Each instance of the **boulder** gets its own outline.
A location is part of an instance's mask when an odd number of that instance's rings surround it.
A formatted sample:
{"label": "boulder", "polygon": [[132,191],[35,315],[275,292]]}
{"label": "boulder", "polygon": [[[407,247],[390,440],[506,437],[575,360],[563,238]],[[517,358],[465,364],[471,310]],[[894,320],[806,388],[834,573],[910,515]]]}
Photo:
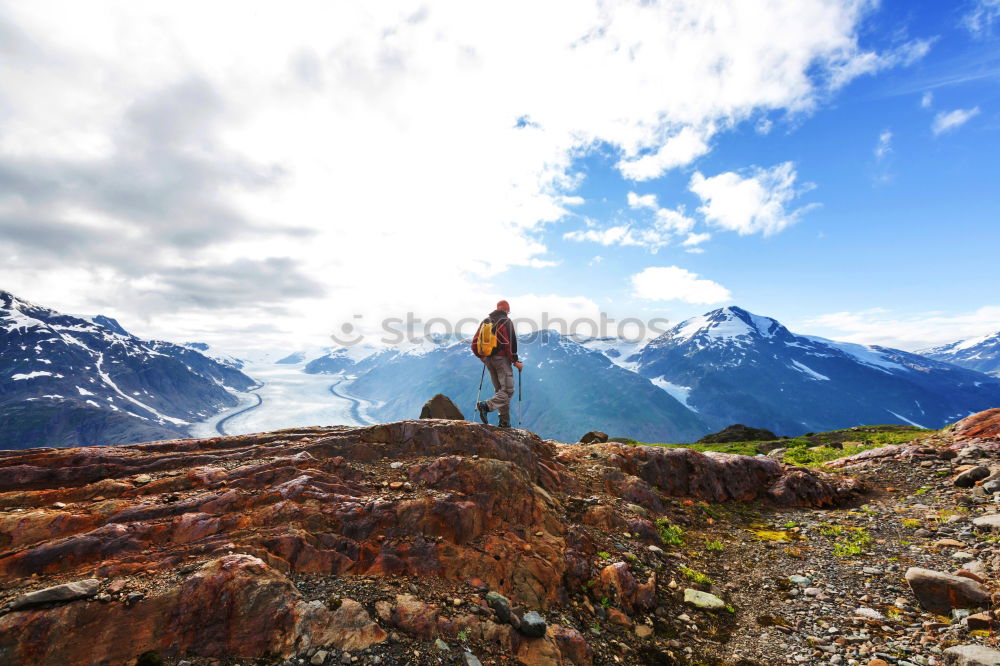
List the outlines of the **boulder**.
{"label": "boulder", "polygon": [[1000,666],[1000,653],[996,650],[979,645],[961,645],[947,648],[943,651],[947,663],[957,666]]}
{"label": "boulder", "polygon": [[983,466],[977,466],[960,473],[954,480],[954,486],[961,488],[970,488],[974,486],[976,482],[986,478],[990,473],[989,467]]}
{"label": "boulder", "polygon": [[988,514],[973,519],[972,521],[973,525],[981,529],[996,531],[1000,531],[1000,514]]}
{"label": "boulder", "polygon": [[1000,438],[1000,408],[993,408],[969,416],[951,426],[947,430],[957,439],[969,439],[978,438],[983,439]]}
{"label": "boulder", "polygon": [[766,429],[750,427],[742,424],[733,424],[716,433],[707,435],[698,440],[698,443],[721,443],[749,441],[776,440],[780,438],[774,433]]}
{"label": "boulder", "polygon": [[424,419],[434,419],[465,420],[463,414],[451,400],[451,399],[442,394],[437,394],[424,404],[421,410],[419,418]]}
{"label": "boulder", "polygon": [[946,615],[956,608],[976,608],[986,606],[989,601],[989,593],[983,586],[971,579],[917,567],[912,567],[907,570],[905,577],[913,592],[923,608],[935,613]]}
{"label": "boulder", "polygon": [[589,431],[580,438],[579,442],[584,444],[601,443],[607,442],[609,438],[608,434],[600,431]]}
{"label": "boulder", "polygon": [[23,595],[15,599],[11,606],[11,610],[18,610],[53,603],[69,602],[78,599],[94,596],[97,592],[100,582],[96,579],[88,579],[50,587]]}

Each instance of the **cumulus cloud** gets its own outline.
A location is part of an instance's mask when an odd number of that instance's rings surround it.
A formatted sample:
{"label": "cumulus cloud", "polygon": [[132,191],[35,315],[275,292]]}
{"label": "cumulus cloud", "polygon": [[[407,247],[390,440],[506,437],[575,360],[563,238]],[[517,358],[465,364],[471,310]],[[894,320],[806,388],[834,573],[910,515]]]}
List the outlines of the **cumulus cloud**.
{"label": "cumulus cloud", "polygon": [[922,95],[920,103],[921,108],[930,108],[933,102],[933,91],[927,91]]}
{"label": "cumulus cloud", "polygon": [[[576,158],[597,147],[614,150],[624,177],[643,181],[695,160],[738,123],[766,115],[807,114],[850,79],[918,56],[920,43],[889,53],[874,53],[858,45],[859,24],[873,4],[854,0],[807,0],[779,5],[763,0],[738,2],[515,3],[471,13],[463,2],[432,2],[416,13],[408,3],[298,3],[295,11],[267,2],[164,3],[152,5],[43,0],[4,4],[0,12],[4,130],[0,137],[0,241],[7,287],[38,301],[79,312],[110,302],[141,304],[153,335],[181,337],[186,331],[274,323],[269,307],[287,307],[286,330],[303,330],[322,313],[331,319],[369,310],[439,312],[444,292],[457,311],[472,308],[491,293],[488,282],[514,266],[545,267],[558,260],[541,241],[543,228],[579,203]],[[211,279],[214,266],[244,276],[248,265],[266,272],[284,265],[281,289],[261,292],[260,308],[237,294],[228,278]],[[621,238],[653,248],[691,223],[678,211],[623,233]],[[200,327],[178,316],[162,317],[170,300],[204,308]],[[151,283],[165,298],[141,298]],[[471,284],[483,287],[445,290],[440,285]],[[180,281],[178,270],[203,279]]]}
{"label": "cumulus cloud", "polygon": [[892,150],[891,144],[893,133],[889,130],[884,130],[879,135],[874,152],[876,159],[880,160],[887,156]]}
{"label": "cumulus cloud", "polygon": [[821,315],[803,322],[803,328],[813,333],[818,326],[822,335],[840,340],[866,344],[875,344],[912,351],[994,333],[1000,330],[1000,305],[988,305],[973,311],[950,315],[938,312],[916,313],[902,313],[880,308],[858,311],[843,311]]}
{"label": "cumulus cloud", "polygon": [[935,135],[939,135],[954,130],[961,126],[980,113],[980,108],[977,106],[970,109],[958,109],[946,112],[939,112],[935,117],[932,124],[932,130]]}
{"label": "cumulus cloud", "polygon": [[711,223],[720,228],[746,235],[754,233],[774,234],[795,223],[812,205],[790,210],[789,205],[796,197],[813,188],[811,183],[796,187],[797,174],[793,163],[785,162],[769,169],[754,167],[745,175],[734,172],[727,172],[707,178],[697,171],[691,178],[690,190],[699,196],[703,204],[698,210]]}
{"label": "cumulus cloud", "polygon": [[732,298],[728,289],[713,281],[701,278],[696,274],[676,266],[650,267],[631,277],[632,290],[635,297],[646,300],[663,301],[677,300],[693,304],[713,304],[728,301]]}

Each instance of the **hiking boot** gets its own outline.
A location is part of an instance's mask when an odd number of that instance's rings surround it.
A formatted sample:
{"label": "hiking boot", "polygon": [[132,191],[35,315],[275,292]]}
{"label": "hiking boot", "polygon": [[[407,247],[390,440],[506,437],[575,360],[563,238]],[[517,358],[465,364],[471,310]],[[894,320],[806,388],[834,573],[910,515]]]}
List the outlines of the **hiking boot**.
{"label": "hiking boot", "polygon": [[489,411],[487,406],[485,402],[476,402],[476,410],[478,411],[481,422],[488,425],[488,415]]}
{"label": "hiking boot", "polygon": [[501,428],[510,428],[511,424],[509,415],[500,415],[498,425]]}

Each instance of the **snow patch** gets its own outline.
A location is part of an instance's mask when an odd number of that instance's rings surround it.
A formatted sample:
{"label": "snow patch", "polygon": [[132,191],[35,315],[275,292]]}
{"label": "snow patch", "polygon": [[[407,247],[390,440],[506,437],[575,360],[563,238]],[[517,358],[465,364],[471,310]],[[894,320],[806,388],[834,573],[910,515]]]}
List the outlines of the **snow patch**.
{"label": "snow patch", "polygon": [[803,364],[793,359],[792,362],[794,368],[806,374],[812,378],[819,381],[829,381],[830,378],[815,371]]}
{"label": "snow patch", "polygon": [[692,388],[686,387],[671,383],[662,376],[650,380],[653,384],[673,397],[690,410],[697,413],[699,411],[687,402]]}
{"label": "snow patch", "polygon": [[926,427],[905,417],[890,410],[885,410],[894,416],[899,419],[906,422],[906,423],[920,428],[924,428]]}
{"label": "snow patch", "polygon": [[22,380],[32,379],[38,377],[48,376],[52,376],[52,373],[47,371],[33,371],[29,373],[19,373],[11,375],[11,379],[15,381]]}

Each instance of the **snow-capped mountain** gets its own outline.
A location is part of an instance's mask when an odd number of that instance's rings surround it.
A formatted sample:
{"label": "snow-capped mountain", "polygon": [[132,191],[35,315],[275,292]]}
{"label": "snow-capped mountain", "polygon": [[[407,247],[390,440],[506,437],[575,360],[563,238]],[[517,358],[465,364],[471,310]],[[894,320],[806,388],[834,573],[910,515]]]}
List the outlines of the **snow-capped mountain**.
{"label": "snow-capped mountain", "polygon": [[[523,398],[523,426],[546,437],[572,442],[590,429],[602,429],[613,435],[652,441],[690,441],[709,431],[698,415],[639,375],[611,363],[607,357],[551,330],[519,338],[519,354],[525,362],[522,378]],[[343,372],[356,378],[347,386],[352,394],[373,404],[366,412],[379,421],[415,418],[426,399],[441,392],[452,398],[469,419],[475,418],[473,409],[483,367],[471,353],[468,340],[434,337],[368,354],[356,362],[344,354],[327,355],[310,364],[316,372],[320,361],[333,372]],[[494,394],[488,375],[483,383],[482,400]],[[512,405],[512,418],[516,424],[518,408],[516,395]]]}
{"label": "snow-capped mountain", "polygon": [[713,429],[734,423],[744,423],[790,435],[867,423],[908,423],[937,428],[974,412],[1000,405],[1000,380],[915,354],[889,348],[837,342],[813,336],[796,335],[774,319],[753,314],[737,307],[727,307],[681,322],[626,359],[642,375],[696,411]]}
{"label": "snow-capped mountain", "polygon": [[89,444],[113,444],[187,435],[186,425],[238,402],[226,389],[247,390],[255,382],[231,365],[208,358],[195,348],[159,341],[144,341],[128,333],[117,321],[103,316],[85,318],[63,314],[22,300],[5,291],[0,291],[0,423],[0,449]]}
{"label": "snow-capped mountain", "polygon": [[1000,331],[992,334],[960,341],[919,351],[920,354],[930,358],[973,370],[1000,377]]}

